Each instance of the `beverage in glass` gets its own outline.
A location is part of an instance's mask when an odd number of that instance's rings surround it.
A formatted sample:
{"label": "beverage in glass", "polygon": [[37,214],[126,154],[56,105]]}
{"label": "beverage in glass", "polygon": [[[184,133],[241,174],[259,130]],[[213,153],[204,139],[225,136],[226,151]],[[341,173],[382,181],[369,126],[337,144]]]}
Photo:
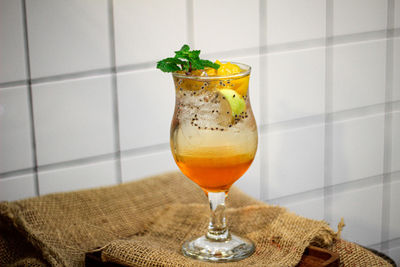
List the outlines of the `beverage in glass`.
{"label": "beverage in glass", "polygon": [[211,217],[207,233],[203,236],[185,243],[182,248],[183,253],[187,256],[201,260],[218,262],[235,261],[248,257],[254,252],[254,244],[250,241],[232,234],[227,228],[224,213],[226,196],[232,184],[244,174],[251,164],[255,156],[258,139],[256,122],[250,105],[249,88],[250,66],[239,63],[220,63],[224,69],[217,71],[207,68],[190,72],[179,71],[172,73],[175,86],[176,98],[175,109],[171,125],[170,138],[171,150],[175,160],[183,174],[200,186],[209,198],[211,211]]}

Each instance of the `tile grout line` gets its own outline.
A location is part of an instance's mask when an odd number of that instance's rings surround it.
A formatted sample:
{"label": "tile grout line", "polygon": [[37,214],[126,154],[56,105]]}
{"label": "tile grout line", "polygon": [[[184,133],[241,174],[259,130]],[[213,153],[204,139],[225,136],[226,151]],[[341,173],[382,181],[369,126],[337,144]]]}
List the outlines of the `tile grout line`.
{"label": "tile grout line", "polygon": [[[323,38],[311,39],[278,44],[264,45],[260,48],[263,50],[268,51],[268,54],[276,53],[289,52],[299,50],[320,48],[324,48],[328,41],[332,46],[351,45],[357,43],[384,40],[388,38],[395,38],[400,36],[400,28],[395,29],[381,30],[366,32],[362,32],[350,34],[333,36],[333,32]],[[262,54],[267,54],[266,52]]]}
{"label": "tile grout line", "polygon": [[91,164],[97,164],[106,161],[116,160],[119,153],[115,152],[111,153],[93,156],[88,157],[84,158],[75,159],[67,161],[50,163],[44,165],[38,166],[38,170],[41,171],[53,171],[58,170],[64,168],[71,168],[83,166]]}
{"label": "tile grout line", "polygon": [[392,92],[393,86],[392,81],[394,64],[393,60],[394,54],[394,41],[390,36],[389,29],[393,28],[394,24],[394,12],[395,4],[394,0],[387,0],[387,26],[386,57],[385,82],[385,103],[384,126],[384,138],[383,173],[384,173],[382,181],[382,200],[381,223],[381,245],[380,247],[381,251],[389,249],[388,244],[384,242],[389,239],[390,233],[390,212],[391,200],[390,202],[391,194],[391,174],[389,173],[391,169],[392,137],[392,113],[393,109],[391,101],[392,99]]}
{"label": "tile grout line", "polygon": [[333,111],[333,49],[332,44],[334,39],[333,34],[333,0],[327,0],[325,10],[326,14],[325,23],[325,73],[325,110],[324,123],[325,127],[324,132],[325,132],[324,141],[324,189],[323,193],[324,197],[324,221],[330,222],[332,218],[331,214],[332,206],[332,200],[331,196],[333,191],[332,186],[332,169],[333,147],[333,119],[330,115]]}
{"label": "tile grout line", "polygon": [[31,167],[27,168],[21,169],[9,171],[1,173],[0,174],[0,180],[2,179],[11,178],[17,176],[21,176],[26,175],[33,174],[35,171],[34,167]]}
{"label": "tile grout line", "polygon": [[[259,97],[258,101],[260,108],[260,120],[261,122],[258,126],[259,140],[262,134],[263,130],[262,125],[264,121],[266,122],[268,116],[266,106],[268,106],[263,104],[267,98],[267,61],[266,57],[260,55],[264,52],[262,47],[266,46],[267,42],[267,18],[266,20],[267,12],[267,0],[259,0],[259,48],[258,52],[260,73],[259,92]],[[260,199],[264,201],[268,199],[268,154],[267,146],[268,138],[266,137],[260,145],[258,153],[261,153],[260,157],[259,178],[259,189]]]}
{"label": "tile grout line", "polygon": [[[378,115],[382,114],[386,103],[380,103],[367,106],[358,107],[351,109],[338,111],[331,113],[322,113],[309,116],[303,117],[287,120],[274,122],[267,124],[261,124],[259,127],[262,134],[273,132],[292,130],[300,128],[313,126],[323,124],[325,124],[326,118],[332,123],[339,123],[348,120],[358,119],[370,116]],[[400,100],[395,100],[397,101],[390,102],[391,106],[400,104]]]}
{"label": "tile grout line", "polygon": [[190,47],[194,47],[194,24],[194,4],[193,0],[186,0],[186,9],[187,15],[186,13],[187,32],[187,40],[190,46]]}
{"label": "tile grout line", "polygon": [[[214,53],[206,54],[212,56],[219,55],[222,53],[224,57],[252,56],[254,54],[261,56],[271,53],[288,52],[298,50],[315,48],[319,47],[324,48],[327,41],[325,37],[324,39],[309,40],[275,45],[268,46],[264,45],[257,47]],[[388,38],[400,37],[400,28],[398,29],[391,29],[384,31],[362,33],[358,33],[347,36],[337,36],[328,38],[328,40],[332,45],[349,44],[357,42],[361,42],[381,40],[383,36],[387,39]],[[100,69],[96,69],[72,73],[68,73],[31,79],[31,84],[37,84],[61,81],[72,79],[87,78],[97,75],[108,75],[113,73],[113,68],[102,68]],[[155,61],[149,62],[116,66],[117,73],[148,69],[155,65]],[[27,84],[28,80],[20,80],[8,82],[0,83],[0,88],[14,87]],[[378,38],[366,38],[362,36],[376,33]],[[194,37],[189,36],[188,41],[194,43]],[[349,39],[347,42],[345,41],[338,42],[337,40],[345,39]],[[194,0],[186,0],[190,2]],[[363,38],[356,39],[361,36]],[[264,0],[260,0],[262,3]],[[190,22],[188,18],[188,23]]]}
{"label": "tile grout line", "polygon": [[[342,110],[330,113],[321,113],[313,115],[286,120],[274,122],[267,124],[262,124],[260,128],[264,129],[265,132],[274,131],[273,127],[274,128],[280,128],[279,130],[293,129],[324,123],[325,121],[325,117],[328,117],[333,123],[338,122],[370,116],[382,114],[386,103],[381,103],[379,104],[374,104],[366,106],[357,107],[352,109]],[[389,103],[393,106],[396,105],[400,105],[400,100],[396,100]]]}
{"label": "tile grout line", "polygon": [[[293,130],[302,127],[307,127],[324,123],[325,114],[320,114],[314,116],[304,117],[292,120],[273,123],[267,125],[263,124],[259,125],[259,134],[264,135],[276,131],[280,131]],[[375,111],[381,108],[385,104],[375,105],[357,108],[351,110],[339,111],[332,114],[328,114],[328,116],[333,117],[333,122],[338,121],[340,122],[342,117],[358,117],[376,114]],[[76,163],[71,163],[73,162],[84,161],[85,163],[93,163],[98,160],[111,159],[116,159],[116,152],[107,154],[97,155],[79,159],[48,164],[40,166],[38,166],[38,170],[53,169],[52,165],[61,167],[70,166],[76,166],[80,164]],[[145,154],[161,152],[169,149],[169,143],[163,143],[155,145],[124,150],[121,150],[121,156],[128,156],[126,157],[136,156],[141,154]],[[34,168],[27,168],[0,173],[0,179],[8,177],[22,173],[27,174],[29,169],[31,173]],[[392,106],[400,103],[400,100],[391,102]],[[333,115],[340,115],[340,119],[335,119]],[[357,116],[352,113],[362,113]]]}
{"label": "tile grout line", "polygon": [[118,86],[116,64],[116,59],[115,36],[114,8],[114,0],[108,0],[108,10],[109,42],[110,49],[109,51],[110,55],[111,71],[111,79],[112,99],[114,130],[114,143],[116,160],[115,164],[116,178],[116,183],[121,185],[122,181],[122,170],[121,155],[120,132],[119,112],[118,91]]}
{"label": "tile grout line", "polygon": [[17,87],[27,85],[27,80],[15,80],[17,81],[13,81],[0,83],[0,90],[6,88]]}
{"label": "tile grout line", "polygon": [[[276,131],[280,131],[293,130],[302,127],[307,127],[324,123],[325,113],[313,116],[300,118],[292,120],[273,123],[267,125],[261,124],[259,126],[259,134],[264,135]],[[71,162],[83,161],[86,163],[93,163],[97,160],[105,160],[105,156],[108,160],[116,158],[116,152],[107,154],[91,156],[86,158],[47,164],[46,165],[38,166],[38,170],[53,169],[52,165],[61,167],[70,166],[76,166],[80,164]],[[332,114],[328,114],[329,117],[335,117],[331,115],[340,115],[340,119],[333,118],[333,122],[342,120],[341,117],[358,117],[376,114],[375,111],[383,107],[383,103],[378,105],[375,105],[357,108],[351,110],[339,111]],[[128,156],[126,157],[136,156],[141,154],[145,154],[161,152],[169,149],[169,143],[163,143],[155,145],[124,150],[121,150],[121,156]],[[25,174],[29,172],[27,170],[33,171],[33,168],[27,168],[0,173],[0,179],[12,176],[22,172]],[[400,100],[391,102],[392,106],[396,104],[400,104]],[[357,116],[352,113],[362,113]]]}
{"label": "tile grout line", "polygon": [[[67,161],[58,162],[50,163],[43,165],[37,167],[38,171],[53,171],[62,168],[67,168],[83,166],[89,164],[98,163],[104,161],[108,161],[117,159],[117,152],[112,152],[114,153],[110,153],[99,155],[91,156],[84,158],[80,158]],[[164,143],[162,144],[154,145],[145,147],[130,149],[121,151],[121,156],[131,157],[156,153],[168,151],[170,150],[169,143]],[[16,170],[0,173],[0,179],[26,174],[30,174],[35,168],[26,168],[22,169]]]}
{"label": "tile grout line", "polygon": [[[383,178],[384,174],[378,174],[380,175],[375,175],[354,180],[341,183],[335,184],[329,186],[332,190],[332,194],[334,190],[335,194],[340,193],[338,194],[352,192],[355,190],[367,188],[373,186],[381,185]],[[292,194],[269,199],[272,203],[282,202],[287,203],[293,203],[300,200],[307,200],[315,198],[319,194],[323,194],[325,187],[324,186],[317,188]],[[394,176],[396,181],[400,179],[400,171],[396,171],[389,174]]]}
{"label": "tile grout line", "polygon": [[34,181],[34,191],[36,196],[40,195],[39,181],[38,170],[37,149],[36,138],[36,132],[34,119],[33,98],[33,94],[31,76],[30,53],[29,47],[28,28],[27,13],[26,0],[21,0],[22,6],[22,11],[24,39],[25,59],[25,65],[27,78],[28,96],[29,121],[30,123],[30,137],[32,144],[32,154]]}

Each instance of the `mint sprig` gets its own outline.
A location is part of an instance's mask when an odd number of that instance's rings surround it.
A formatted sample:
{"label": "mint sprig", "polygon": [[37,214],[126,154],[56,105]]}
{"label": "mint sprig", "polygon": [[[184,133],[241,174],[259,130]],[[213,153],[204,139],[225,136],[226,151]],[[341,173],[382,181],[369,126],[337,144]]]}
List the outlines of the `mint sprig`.
{"label": "mint sprig", "polygon": [[190,47],[185,43],[179,51],[175,51],[175,57],[169,57],[157,62],[157,68],[165,72],[170,72],[181,71],[190,72],[194,70],[200,70],[206,67],[217,69],[221,66],[208,60],[200,59],[199,55],[201,51],[199,50],[194,50],[190,51]]}

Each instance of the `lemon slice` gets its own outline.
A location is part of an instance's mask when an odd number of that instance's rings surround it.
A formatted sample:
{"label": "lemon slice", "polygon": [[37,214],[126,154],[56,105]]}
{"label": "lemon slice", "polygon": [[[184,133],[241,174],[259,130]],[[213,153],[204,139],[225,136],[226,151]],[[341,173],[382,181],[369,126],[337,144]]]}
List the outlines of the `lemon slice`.
{"label": "lemon slice", "polygon": [[229,89],[223,89],[219,90],[219,92],[223,97],[221,98],[226,99],[229,104],[230,108],[232,112],[232,116],[238,115],[246,111],[246,105],[245,101],[241,95],[237,92],[235,90]]}
{"label": "lemon slice", "polygon": [[222,89],[218,91],[218,101],[220,105],[219,108],[219,112],[218,123],[223,126],[228,126],[233,124],[237,120],[245,113],[246,109],[246,103],[242,96],[234,90],[230,89]]}

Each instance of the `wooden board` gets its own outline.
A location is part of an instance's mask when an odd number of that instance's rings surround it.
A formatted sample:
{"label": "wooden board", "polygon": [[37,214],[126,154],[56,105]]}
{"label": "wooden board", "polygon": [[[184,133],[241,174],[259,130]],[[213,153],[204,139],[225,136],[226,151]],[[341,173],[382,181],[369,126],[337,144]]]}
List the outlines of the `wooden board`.
{"label": "wooden board", "polygon": [[316,266],[325,267],[338,267],[339,265],[339,256],[338,254],[325,249],[319,248],[314,246],[310,246],[306,248],[306,249],[300,262],[297,266],[300,267],[312,267]]}

